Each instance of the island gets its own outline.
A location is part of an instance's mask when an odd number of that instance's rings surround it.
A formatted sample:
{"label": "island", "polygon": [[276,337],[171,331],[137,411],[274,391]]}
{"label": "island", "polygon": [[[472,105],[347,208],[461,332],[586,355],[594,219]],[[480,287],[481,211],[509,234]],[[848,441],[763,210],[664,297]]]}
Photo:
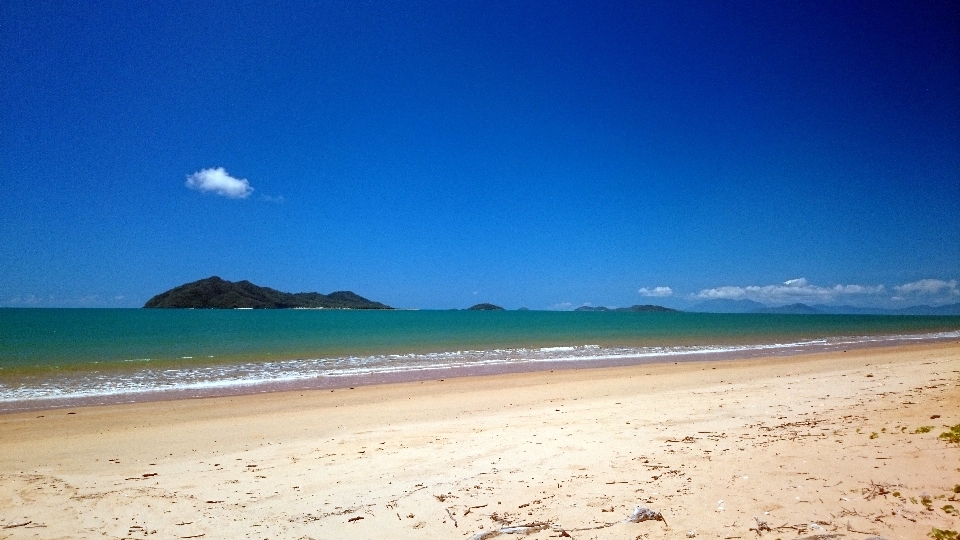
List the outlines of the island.
{"label": "island", "polygon": [[504,308],[493,304],[487,303],[480,303],[468,308],[468,310],[479,311],[504,311]]}
{"label": "island", "polygon": [[596,307],[590,306],[582,306],[575,309],[574,311],[606,312],[624,312],[647,313],[658,313],[679,312],[677,310],[657,305],[636,305],[629,307],[613,308],[609,308],[601,306]]}
{"label": "island", "polygon": [[282,309],[301,308],[324,309],[394,309],[384,304],[369,300],[349,291],[338,291],[325,295],[317,292],[295,293],[288,293],[265,287],[258,286],[248,281],[231,282],[216,276],[182,285],[159,294],[147,301],[143,308],[199,308],[222,309]]}

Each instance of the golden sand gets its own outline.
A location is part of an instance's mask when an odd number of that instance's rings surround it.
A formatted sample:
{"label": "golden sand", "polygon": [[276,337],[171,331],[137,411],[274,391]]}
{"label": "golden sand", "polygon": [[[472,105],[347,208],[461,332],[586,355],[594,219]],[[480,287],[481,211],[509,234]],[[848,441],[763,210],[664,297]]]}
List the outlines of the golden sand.
{"label": "golden sand", "polygon": [[[0,538],[391,538],[492,538],[507,532],[534,532],[525,538],[625,539],[648,538],[789,538],[840,535],[835,538],[924,539],[933,528],[960,530],[959,503],[960,447],[937,437],[960,420],[960,343],[943,343],[801,356],[502,375],[364,387],[67,409],[0,415]],[[638,505],[660,513],[665,521],[625,522]]]}

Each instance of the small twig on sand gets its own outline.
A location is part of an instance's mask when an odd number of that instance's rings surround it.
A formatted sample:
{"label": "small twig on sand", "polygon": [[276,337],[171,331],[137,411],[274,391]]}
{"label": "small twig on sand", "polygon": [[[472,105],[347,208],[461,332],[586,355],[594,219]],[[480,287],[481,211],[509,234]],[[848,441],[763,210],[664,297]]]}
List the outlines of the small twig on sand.
{"label": "small twig on sand", "polygon": [[28,525],[32,523],[32,521],[27,521],[25,522],[19,523],[3,526],[3,529],[9,529],[21,527]]}
{"label": "small twig on sand", "polygon": [[569,529],[571,531],[576,532],[592,530],[602,529],[610,527],[620,522],[611,522],[609,523],[605,523],[597,526],[591,527],[585,527],[581,528]]}
{"label": "small twig on sand", "polygon": [[486,504],[483,505],[475,506],[468,507],[466,511],[464,512],[464,516],[468,515],[472,510],[486,507],[488,505]]}
{"label": "small twig on sand", "polygon": [[453,522],[455,526],[455,528],[458,528],[458,524],[456,519],[453,516],[448,507],[447,509],[445,509],[447,514]]}

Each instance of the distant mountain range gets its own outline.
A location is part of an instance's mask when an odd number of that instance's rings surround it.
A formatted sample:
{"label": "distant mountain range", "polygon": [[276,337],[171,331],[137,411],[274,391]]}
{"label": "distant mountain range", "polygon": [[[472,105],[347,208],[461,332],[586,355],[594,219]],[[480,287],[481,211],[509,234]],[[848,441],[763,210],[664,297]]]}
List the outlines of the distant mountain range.
{"label": "distant mountain range", "polygon": [[603,312],[633,312],[652,313],[677,312],[677,310],[657,305],[635,305],[630,307],[613,308],[609,308],[601,306],[594,307],[592,306],[582,306],[575,309],[574,311]]}
{"label": "distant mountain range", "polygon": [[799,303],[775,307],[770,307],[755,301],[742,300],[718,299],[705,301],[690,307],[685,311],[698,312],[723,313],[763,313],[786,314],[840,314],[863,315],[936,315],[945,316],[960,315],[960,303],[938,306],[919,305],[896,309],[872,308],[865,308],[846,305],[836,306],[818,304],[810,305]]}
{"label": "distant mountain range", "polygon": [[785,314],[822,314],[823,312],[817,309],[802,303],[798,303],[794,304],[775,307],[764,307],[751,310],[749,313],[762,313]]}
{"label": "distant mountain range", "polygon": [[747,300],[718,299],[704,301],[686,309],[686,311],[698,312],[721,313],[748,313],[754,310],[767,308],[768,306],[755,301]]}
{"label": "distant mountain range", "polygon": [[288,293],[265,287],[258,286],[248,281],[232,282],[214,276],[182,285],[157,295],[146,302],[144,308],[215,308],[224,309],[251,308],[264,309],[297,308],[356,309],[393,309],[387,305],[369,300],[349,291],[339,291],[325,295],[317,292],[299,293]]}

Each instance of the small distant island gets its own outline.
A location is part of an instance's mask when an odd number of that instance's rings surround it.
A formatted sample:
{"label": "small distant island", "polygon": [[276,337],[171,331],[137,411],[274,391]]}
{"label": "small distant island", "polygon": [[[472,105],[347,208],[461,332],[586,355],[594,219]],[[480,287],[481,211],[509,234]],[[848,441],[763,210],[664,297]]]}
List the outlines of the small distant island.
{"label": "small distant island", "polygon": [[369,300],[349,291],[339,291],[325,295],[317,292],[297,293],[288,293],[265,287],[258,286],[246,280],[235,282],[224,280],[217,276],[211,277],[182,285],[159,294],[147,301],[143,308],[252,309],[282,309],[301,308],[324,309],[394,309],[384,304]]}
{"label": "small distant island", "polygon": [[613,308],[609,308],[601,306],[596,307],[590,306],[582,306],[575,309],[574,311],[602,312],[624,312],[647,313],[656,313],[679,312],[677,310],[657,305],[636,305],[629,307]]}
{"label": "small distant island", "polygon": [[480,303],[468,308],[468,310],[481,311],[504,311],[505,308],[492,304],[488,303]]}

